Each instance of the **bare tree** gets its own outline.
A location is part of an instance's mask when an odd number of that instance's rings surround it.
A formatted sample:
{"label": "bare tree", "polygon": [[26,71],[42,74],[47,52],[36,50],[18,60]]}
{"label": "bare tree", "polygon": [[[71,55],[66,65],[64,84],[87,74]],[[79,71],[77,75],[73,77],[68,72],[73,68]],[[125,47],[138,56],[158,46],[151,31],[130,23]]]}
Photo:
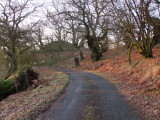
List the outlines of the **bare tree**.
{"label": "bare tree", "polygon": [[109,5],[111,2],[112,1],[107,1],[103,0],[103,1],[81,0],[69,0],[65,2],[67,2],[68,6],[70,6],[70,9],[66,11],[63,11],[67,17],[67,19],[78,21],[79,25],[84,27],[85,31],[84,35],[87,41],[88,46],[91,51],[92,55],[91,54],[92,60],[93,61],[98,61],[102,55],[100,51],[99,40],[99,38],[104,38],[107,36],[108,28],[108,21]]}
{"label": "bare tree", "polygon": [[37,41],[40,48],[41,50],[44,46],[43,40],[44,38],[44,26],[43,28],[41,21],[39,24],[34,27],[36,27],[33,33],[34,33],[36,38],[35,38]]}
{"label": "bare tree", "polygon": [[[47,18],[50,25],[50,27],[52,30],[55,40],[58,41],[58,47],[59,51],[58,49],[59,52],[63,51],[62,41],[63,43],[63,41],[67,41],[68,35],[67,37],[68,33],[66,29],[65,16],[63,15],[54,15],[57,13],[53,13],[48,11],[47,14]],[[60,54],[59,55],[60,57]]]}
{"label": "bare tree", "polygon": [[67,29],[68,33],[69,33],[70,37],[72,43],[76,49],[77,50],[80,52],[80,58],[81,60],[85,59],[83,54],[82,47],[83,49],[86,42],[86,39],[84,35],[85,30],[84,27],[79,26],[79,22],[72,19],[67,19],[66,17],[65,21],[66,19],[67,27],[66,25]]}
{"label": "bare tree", "polygon": [[123,37],[124,40],[126,44],[129,44],[129,61],[131,60],[130,58],[130,54],[132,47],[135,47],[144,58],[149,58],[153,57],[153,55],[152,50],[154,46],[160,42],[160,33],[158,32],[160,29],[160,20],[159,16],[156,17],[154,13],[156,13],[157,10],[158,12],[158,8],[153,6],[152,0],[125,0],[122,7],[117,8],[116,13],[117,11],[116,17],[118,21],[118,28],[119,32]]}
{"label": "bare tree", "polygon": [[73,45],[74,45],[77,50],[81,50],[79,49],[85,46],[84,45],[86,41],[86,39],[83,33],[85,32],[84,28],[80,26],[79,27],[79,22],[72,19],[67,19],[66,17],[65,21],[67,24],[66,28],[67,26],[67,31],[70,36],[71,41]]}
{"label": "bare tree", "polygon": [[2,45],[4,49],[4,53],[8,56],[9,60],[9,67],[8,76],[17,70],[17,65],[18,65],[17,61],[17,57],[18,49],[17,49],[23,41],[26,37],[24,36],[26,35],[28,30],[26,30],[22,23],[35,11],[37,7],[36,6],[32,7],[29,0],[25,0],[20,2],[17,0],[1,0],[0,5],[0,41],[1,47]]}

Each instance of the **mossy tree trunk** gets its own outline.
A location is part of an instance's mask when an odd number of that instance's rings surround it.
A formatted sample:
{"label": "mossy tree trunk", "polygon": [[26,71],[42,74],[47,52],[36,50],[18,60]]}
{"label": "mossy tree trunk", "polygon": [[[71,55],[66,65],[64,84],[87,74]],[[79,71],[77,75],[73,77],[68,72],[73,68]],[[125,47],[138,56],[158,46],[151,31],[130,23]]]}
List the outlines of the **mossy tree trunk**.
{"label": "mossy tree trunk", "polygon": [[1,99],[6,97],[11,94],[16,92],[16,88],[13,80],[9,79],[5,80],[1,80],[0,83],[0,97]]}
{"label": "mossy tree trunk", "polygon": [[138,52],[146,59],[149,58],[153,58],[153,55],[152,48],[148,47],[150,48],[145,48],[140,51],[142,52]]}
{"label": "mossy tree trunk", "polygon": [[77,57],[74,58],[75,63],[75,67],[80,66],[79,58]]}
{"label": "mossy tree trunk", "polygon": [[0,98],[3,98],[13,93],[21,91],[26,89],[33,84],[33,80],[38,79],[38,73],[36,72],[32,69],[27,67],[28,68],[23,68],[23,69],[15,73],[7,79],[3,80],[0,80]]}
{"label": "mossy tree trunk", "polygon": [[83,53],[84,52],[80,50],[80,59],[83,60],[85,59]]}
{"label": "mossy tree trunk", "polygon": [[99,45],[95,40],[97,39],[95,38],[89,37],[88,40],[88,46],[91,52],[91,57],[93,62],[100,60],[100,58],[102,57],[102,53],[98,50],[100,50]]}
{"label": "mossy tree trunk", "polygon": [[17,44],[13,42],[12,45],[12,49],[4,50],[4,53],[8,56],[7,60],[8,59],[7,63],[8,61],[8,69],[7,67],[8,70],[6,75],[5,78],[6,79],[11,76],[14,72],[16,72],[18,67],[17,66],[18,63],[17,62],[16,48],[15,46],[17,46],[14,44]]}
{"label": "mossy tree trunk", "polygon": [[141,55],[142,55],[144,59],[153,58],[153,52],[152,51],[153,47],[150,45],[141,46],[141,45],[137,43],[133,43],[132,45],[131,43],[128,54],[129,57],[128,58],[129,64],[131,64],[131,51],[133,47],[137,48],[135,49],[138,50]]}
{"label": "mossy tree trunk", "polygon": [[17,71],[17,62],[16,55],[13,54],[10,58],[10,65],[8,71],[8,77],[13,73],[16,71]]}

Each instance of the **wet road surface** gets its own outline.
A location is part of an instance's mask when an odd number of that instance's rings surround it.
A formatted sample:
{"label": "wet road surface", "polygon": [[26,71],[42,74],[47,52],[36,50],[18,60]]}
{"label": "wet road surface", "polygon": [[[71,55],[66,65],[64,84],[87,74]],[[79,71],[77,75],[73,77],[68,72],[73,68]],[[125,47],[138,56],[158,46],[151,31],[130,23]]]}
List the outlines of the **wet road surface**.
{"label": "wet road surface", "polygon": [[101,77],[91,73],[85,72],[75,71],[62,69],[60,68],[58,68],[53,70],[56,70],[65,72],[69,74],[71,79],[70,83],[63,94],[51,105],[50,109],[45,112],[36,119],[37,120],[141,120],[141,118],[137,115],[132,107],[128,105],[123,96],[118,93],[116,87],[105,79]]}

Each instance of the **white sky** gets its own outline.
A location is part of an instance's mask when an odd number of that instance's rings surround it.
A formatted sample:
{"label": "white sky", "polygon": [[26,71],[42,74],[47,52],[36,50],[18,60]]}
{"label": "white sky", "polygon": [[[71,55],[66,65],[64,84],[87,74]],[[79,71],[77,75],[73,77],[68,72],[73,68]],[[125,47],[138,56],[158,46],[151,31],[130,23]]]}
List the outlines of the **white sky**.
{"label": "white sky", "polygon": [[32,19],[27,22],[33,22],[38,20],[42,20],[40,19],[44,20],[45,18],[46,13],[47,9],[50,9],[51,11],[54,10],[52,6],[51,7],[52,3],[52,0],[34,0],[34,3],[38,5],[42,5],[42,7],[39,7],[37,12],[35,12],[33,17],[29,19]]}
{"label": "white sky", "polygon": [[[35,22],[40,20],[44,21],[43,20],[45,21],[46,20],[46,16],[47,8],[48,10],[53,12],[54,10],[53,6],[52,5],[52,0],[33,0],[34,4],[41,5],[43,6],[41,7],[39,7],[37,11],[38,12],[36,12],[30,17],[25,21],[25,24],[29,24],[33,22]],[[45,34],[48,35],[52,34],[51,29],[47,28],[45,30]]]}

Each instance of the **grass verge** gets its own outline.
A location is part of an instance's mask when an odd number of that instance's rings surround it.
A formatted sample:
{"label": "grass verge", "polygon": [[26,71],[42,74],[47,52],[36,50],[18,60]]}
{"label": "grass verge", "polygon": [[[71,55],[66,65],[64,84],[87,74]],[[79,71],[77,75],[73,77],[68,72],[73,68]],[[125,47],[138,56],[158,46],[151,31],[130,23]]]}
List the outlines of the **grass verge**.
{"label": "grass verge", "polygon": [[52,102],[56,100],[65,89],[69,83],[69,75],[61,72],[57,72],[50,70],[40,68],[42,69],[38,69],[38,71],[40,74],[41,84],[36,88],[35,89],[31,88],[23,92],[15,94],[10,96],[4,100],[0,102],[0,120],[31,120],[35,119],[38,115],[44,111],[50,106]]}

